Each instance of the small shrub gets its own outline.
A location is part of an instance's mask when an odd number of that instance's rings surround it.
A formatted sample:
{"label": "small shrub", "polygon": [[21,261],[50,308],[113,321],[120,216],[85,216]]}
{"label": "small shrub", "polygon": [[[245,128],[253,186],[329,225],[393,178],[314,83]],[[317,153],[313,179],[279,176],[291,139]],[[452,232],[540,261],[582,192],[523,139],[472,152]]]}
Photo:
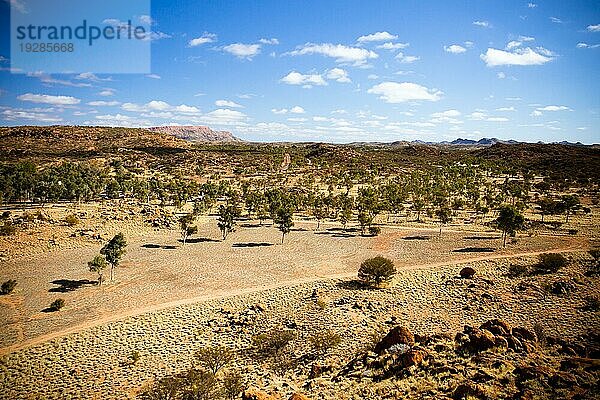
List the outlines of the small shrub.
{"label": "small shrub", "polygon": [[361,265],[358,272],[358,278],[367,283],[378,286],[382,283],[390,280],[396,272],[396,269],[393,264],[392,260],[379,256],[365,260]]}
{"label": "small shrub", "polygon": [[50,304],[49,309],[49,310],[54,312],[59,310],[64,307],[65,303],[64,299],[57,299]]}
{"label": "small shrub", "polygon": [[24,212],[22,216],[22,220],[25,222],[33,222],[35,219],[35,215],[29,212]]}
{"label": "small shrub", "polygon": [[307,339],[308,340],[313,350],[318,354],[323,354],[334,347],[335,347],[341,343],[341,336],[335,332],[330,330],[324,330],[326,331],[316,333]]}
{"label": "small shrub", "polygon": [[207,347],[198,349],[195,354],[195,357],[197,361],[201,366],[215,374],[226,365],[234,359],[234,352],[228,348],[223,346],[217,347]]}
{"label": "small shrub", "polygon": [[40,210],[38,210],[36,214],[36,218],[37,220],[45,222],[48,221],[48,217]]}
{"label": "small shrub", "polygon": [[372,236],[376,236],[380,234],[381,232],[381,228],[377,226],[370,226],[368,229],[369,234]]}
{"label": "small shrub", "polygon": [[218,387],[217,382],[213,374],[204,370],[200,370],[192,368],[181,376],[181,389],[182,397],[177,397],[175,398],[202,400],[210,400],[218,398]]}
{"label": "small shrub", "polygon": [[17,228],[10,221],[6,221],[1,227],[0,225],[0,236],[10,236],[15,234],[17,230]]}
{"label": "small shrub", "polygon": [[528,271],[528,270],[527,266],[520,264],[511,264],[508,271],[508,275],[512,277],[518,277],[527,275]]}
{"label": "small shrub", "polygon": [[545,344],[547,336],[543,327],[540,323],[535,323],[533,327],[533,329],[540,344]]}
{"label": "small shrub", "polygon": [[280,329],[274,329],[269,332],[259,334],[252,337],[252,342],[254,347],[258,353],[267,356],[278,355],[296,336],[293,331]]}
{"label": "small shrub", "polygon": [[1,284],[0,290],[0,294],[5,295],[10,294],[14,289],[17,283],[16,280],[9,280]]}
{"label": "small shrub", "polygon": [[578,232],[578,230],[576,229],[569,229],[568,232],[569,235],[576,235]]}
{"label": "small shrub", "polygon": [[134,365],[139,361],[140,357],[140,353],[137,351],[132,351],[128,358],[129,358],[130,364],[133,365]]}
{"label": "small shrub", "polygon": [[232,400],[238,398],[239,394],[243,391],[246,385],[242,376],[239,372],[235,371],[229,371],[224,375],[222,385],[224,394],[226,398]]}
{"label": "small shrub", "polygon": [[561,254],[557,253],[544,253],[539,256],[539,261],[535,267],[539,273],[555,273],[561,268],[565,266],[569,263],[567,259]]}
{"label": "small shrub", "polygon": [[65,217],[64,222],[69,226],[73,226],[77,225],[80,221],[79,220],[75,215],[71,214],[70,214]]}
{"label": "small shrub", "polygon": [[546,289],[551,293],[557,295],[561,296],[560,295],[564,296],[569,294],[575,289],[574,286],[571,282],[560,280],[561,281],[556,281],[551,283],[547,285]]}
{"label": "small shrub", "polygon": [[329,304],[327,300],[321,297],[319,297],[316,302],[317,306],[322,310],[326,309],[328,305]]}

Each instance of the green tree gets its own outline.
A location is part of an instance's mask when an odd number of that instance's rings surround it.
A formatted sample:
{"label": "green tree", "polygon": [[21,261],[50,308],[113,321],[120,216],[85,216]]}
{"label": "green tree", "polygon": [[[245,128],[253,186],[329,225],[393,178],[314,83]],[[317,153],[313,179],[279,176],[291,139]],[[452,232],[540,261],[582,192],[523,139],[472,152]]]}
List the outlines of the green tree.
{"label": "green tree", "polygon": [[564,211],[566,215],[566,221],[568,224],[569,220],[569,217],[571,213],[580,207],[580,201],[578,197],[574,195],[563,195],[561,199],[561,204]]}
{"label": "green tree", "polygon": [[100,250],[100,254],[104,255],[105,259],[110,265],[110,276],[111,282],[114,278],[114,270],[119,264],[122,257],[125,253],[125,248],[127,244],[124,236],[122,233],[118,233]]}
{"label": "green tree", "polygon": [[366,283],[373,284],[377,286],[386,281],[390,281],[396,272],[396,269],[392,260],[379,256],[375,257],[365,260],[361,265],[358,272],[358,278]]}
{"label": "green tree", "polygon": [[283,245],[285,235],[289,233],[294,225],[293,220],[293,210],[289,207],[281,207],[277,212],[274,221],[278,228],[282,233],[282,237],[281,242]]}
{"label": "green tree", "polygon": [[93,260],[88,262],[88,267],[90,271],[90,272],[94,272],[98,273],[98,282],[99,286],[101,286],[103,279],[103,273],[104,269],[108,266],[108,264],[105,258],[101,255],[96,255],[93,259]]}
{"label": "green tree", "polygon": [[191,214],[187,214],[180,217],[179,221],[183,242],[184,246],[188,237],[198,232],[198,229],[196,225],[192,225],[195,219],[195,216],[192,212]]}
{"label": "green tree", "polygon": [[220,205],[219,208],[219,215],[217,220],[217,224],[221,232],[223,241],[227,238],[228,234],[235,231],[235,225],[236,223],[235,218],[239,216],[239,212],[235,206],[229,205]]}
{"label": "green tree", "polygon": [[437,209],[436,209],[435,213],[438,218],[440,222],[440,227],[439,234],[441,238],[442,232],[442,226],[447,224],[448,223],[452,220],[452,214],[451,210],[447,207],[442,205]]}
{"label": "green tree", "polygon": [[514,206],[506,204],[500,207],[498,216],[495,222],[496,225],[503,233],[502,237],[503,241],[503,248],[506,244],[506,239],[508,235],[514,236],[518,230],[522,229],[524,222],[524,217],[518,211]]}

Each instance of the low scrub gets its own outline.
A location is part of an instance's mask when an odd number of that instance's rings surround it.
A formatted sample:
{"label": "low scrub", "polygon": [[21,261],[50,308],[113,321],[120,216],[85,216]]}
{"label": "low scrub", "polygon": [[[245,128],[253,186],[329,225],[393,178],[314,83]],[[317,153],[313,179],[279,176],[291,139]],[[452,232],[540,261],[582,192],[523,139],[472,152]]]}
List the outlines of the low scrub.
{"label": "low scrub", "polygon": [[10,280],[3,282],[0,288],[0,294],[5,295],[9,294],[13,291],[16,286],[17,282],[16,280]]}
{"label": "low scrub", "polygon": [[232,361],[234,357],[234,354],[232,350],[223,346],[219,346],[217,347],[206,347],[198,349],[195,354],[195,358],[199,365],[215,374],[222,368]]}
{"label": "low scrub", "polygon": [[544,274],[549,273],[555,273],[560,269],[568,265],[569,261],[561,254],[557,253],[544,253],[539,256],[539,261],[535,266],[536,272]]}
{"label": "low scrub", "polygon": [[320,354],[324,354],[331,349],[339,345],[342,341],[341,336],[337,333],[333,331],[329,330],[324,330],[326,331],[319,332],[312,335],[308,340],[311,346],[315,353]]}
{"label": "low scrub", "polygon": [[295,333],[289,330],[277,329],[273,329],[273,330],[253,336],[252,339],[253,346],[257,351],[260,354],[267,356],[274,356],[279,355],[286,346],[296,337]]}
{"label": "low scrub", "polygon": [[58,311],[64,307],[65,303],[64,299],[57,299],[51,303],[48,309],[53,312]]}
{"label": "low scrub", "polygon": [[390,281],[397,272],[392,260],[379,256],[365,260],[361,265],[358,272],[358,278],[362,281],[371,285],[378,286],[385,282]]}

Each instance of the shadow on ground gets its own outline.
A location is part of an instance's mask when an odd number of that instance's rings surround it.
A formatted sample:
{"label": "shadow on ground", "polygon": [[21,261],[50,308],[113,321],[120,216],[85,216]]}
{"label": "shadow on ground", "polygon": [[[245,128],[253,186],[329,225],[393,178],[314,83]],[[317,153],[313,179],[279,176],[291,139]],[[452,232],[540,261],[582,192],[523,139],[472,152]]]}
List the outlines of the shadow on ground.
{"label": "shadow on ground", "polygon": [[83,280],[78,280],[58,279],[60,280],[55,280],[50,283],[60,286],[49,289],[49,292],[55,292],[64,293],[76,290],[86,285],[97,285],[98,282],[85,279]]}
{"label": "shadow on ground", "polygon": [[500,239],[500,236],[466,236],[468,237],[464,237],[464,239],[469,240],[493,240]]}
{"label": "shadow on ground", "polygon": [[415,236],[409,236],[401,238],[404,240],[429,240],[430,238],[430,236],[427,236],[417,235]]}
{"label": "shadow on ground", "polygon": [[486,247],[466,247],[460,249],[452,250],[452,252],[466,253],[485,252],[494,252],[495,250],[494,248]]}
{"label": "shadow on ground", "polygon": [[250,242],[246,243],[235,243],[231,246],[237,248],[256,247],[264,247],[273,246],[273,243],[259,242]]}

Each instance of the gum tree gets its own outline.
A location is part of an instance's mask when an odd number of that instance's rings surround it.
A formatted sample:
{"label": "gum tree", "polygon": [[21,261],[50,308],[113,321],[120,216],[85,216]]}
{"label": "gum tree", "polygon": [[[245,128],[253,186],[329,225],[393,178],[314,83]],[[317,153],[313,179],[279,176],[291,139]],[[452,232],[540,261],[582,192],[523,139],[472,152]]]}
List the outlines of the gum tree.
{"label": "gum tree", "polygon": [[110,276],[111,282],[114,278],[114,270],[119,264],[122,257],[125,253],[125,248],[127,244],[124,236],[122,233],[118,233],[100,250],[100,254],[104,256],[106,260],[110,265]]}

